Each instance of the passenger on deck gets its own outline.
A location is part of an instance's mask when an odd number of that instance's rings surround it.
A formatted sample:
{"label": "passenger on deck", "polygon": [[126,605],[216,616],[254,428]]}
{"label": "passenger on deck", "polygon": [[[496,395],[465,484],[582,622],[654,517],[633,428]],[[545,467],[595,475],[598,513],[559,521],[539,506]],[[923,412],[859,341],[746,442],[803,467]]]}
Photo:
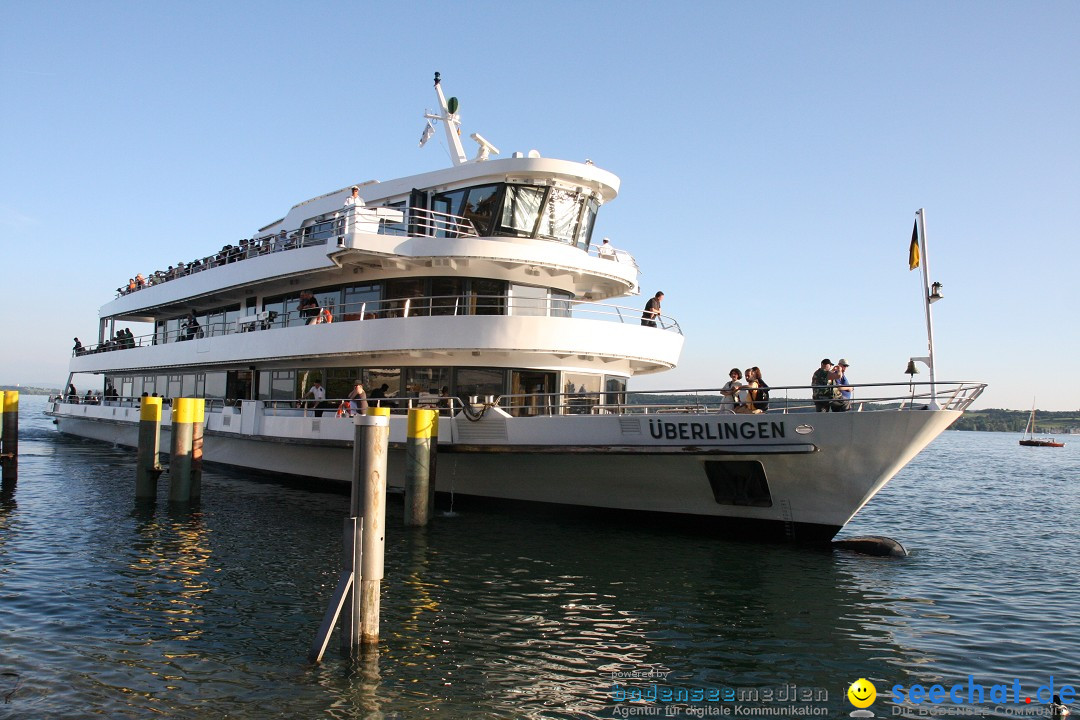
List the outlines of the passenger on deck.
{"label": "passenger on deck", "polygon": [[298,309],[301,318],[306,319],[306,325],[318,324],[321,307],[311,291],[301,291]]}
{"label": "passenger on deck", "polygon": [[389,389],[389,384],[383,383],[380,387],[374,390],[370,393],[369,398],[373,400],[379,400],[375,403],[376,407],[397,407],[396,403],[393,403],[386,400],[387,396],[387,392]]}
{"label": "passenger on deck", "polygon": [[74,339],[73,355],[78,356],[84,354],[85,350],[81,342],[77,336]]}
{"label": "passenger on deck", "polygon": [[602,259],[615,261],[615,252],[614,248],[610,243],[609,238],[604,237],[601,244],[597,250],[598,256]]}
{"label": "passenger on deck", "polygon": [[360,379],[357,379],[348,397],[349,405],[349,417],[355,416],[357,412],[363,415],[367,415],[368,407],[367,398]]}
{"label": "passenger on deck", "polygon": [[812,394],[817,412],[828,412],[832,409],[831,405],[837,391],[835,387],[835,380],[832,376],[832,364],[830,359],[826,358],[821,361],[820,368],[813,373],[811,383],[813,387]]}
{"label": "passenger on deck", "polygon": [[752,368],[747,368],[744,372],[744,378],[745,382],[739,390],[737,394],[738,401],[735,408],[735,412],[751,414],[757,412],[753,401],[754,395],[758,386],[754,376]]}
{"label": "passenger on deck", "polygon": [[764,381],[759,367],[755,366],[752,370],[757,387],[753,394],[755,410],[763,413],[768,410],[770,396],[769,393],[769,385]]}
{"label": "passenger on deck", "polygon": [[729,373],[729,381],[722,387],[721,392],[723,397],[720,403],[720,408],[721,412],[735,412],[737,400],[737,395],[743,383],[739,382],[743,377],[741,371],[737,368],[732,368]]}
{"label": "passenger on deck", "polygon": [[322,386],[320,381],[317,380],[313,382],[312,386],[305,395],[305,398],[309,396],[313,399],[303,404],[307,408],[316,409],[316,416],[322,417],[321,409],[324,405],[325,399],[325,390]]}
{"label": "passenger on deck", "polygon": [[139,272],[134,278],[135,284],[137,289],[143,289],[146,285],[146,280],[144,276]]}
{"label": "passenger on deck", "polygon": [[129,282],[127,288],[128,293],[133,292],[137,289],[137,284],[134,278],[129,278]]}
{"label": "passenger on deck", "polygon": [[836,385],[839,398],[835,398],[832,402],[832,412],[844,412],[850,410],[852,403],[853,392],[851,389],[851,384],[846,375],[846,371],[849,366],[848,362],[845,358],[841,358],[833,368],[831,375]]}
{"label": "passenger on deck", "polygon": [[193,311],[190,311],[184,322],[184,336],[180,339],[187,340],[191,340],[197,337],[201,337],[201,327]]}
{"label": "passenger on deck", "polygon": [[79,398],[77,390],[73,384],[69,384],[68,389],[66,394],[67,400],[70,403],[79,404]]}
{"label": "passenger on deck", "polygon": [[653,298],[649,299],[642,315],[641,322],[641,326],[657,327],[657,320],[660,314],[661,308],[661,302],[664,296],[663,291],[658,291]]}

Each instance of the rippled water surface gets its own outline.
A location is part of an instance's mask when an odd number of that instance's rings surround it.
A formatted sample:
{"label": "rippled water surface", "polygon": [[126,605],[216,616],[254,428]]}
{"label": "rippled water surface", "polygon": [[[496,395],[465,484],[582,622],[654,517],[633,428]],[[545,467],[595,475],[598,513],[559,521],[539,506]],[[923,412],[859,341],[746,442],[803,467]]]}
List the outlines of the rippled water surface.
{"label": "rippled water surface", "polygon": [[[618,699],[625,687],[719,691],[729,688],[791,688],[827,693],[819,716],[848,717],[847,685],[863,676],[878,686],[877,716],[917,714],[890,707],[889,688],[897,684],[1009,683],[1018,678],[1028,695],[1047,682],[1080,684],[1076,622],[1080,615],[1076,517],[1080,506],[1079,438],[1060,450],[1018,447],[1016,434],[953,432],[938,439],[851,523],[842,535],[881,534],[897,538],[912,551],[908,558],[876,558],[835,551],[721,541],[630,527],[594,526],[483,511],[440,515],[426,531],[401,529],[401,499],[390,499],[380,648],[377,653],[350,660],[332,649],[319,667],[307,664],[306,655],[339,574],[340,534],[348,497],[213,472],[204,475],[204,499],[196,511],[169,511],[163,494],[153,511],[135,507],[133,453],[56,435],[39,398],[22,396],[20,479],[5,483],[0,501],[0,718],[321,718],[580,718],[625,716],[627,708],[656,707]],[[658,680],[613,680],[613,673],[671,673]],[[684,718],[695,708],[720,708],[724,703],[675,704]],[[978,709],[982,716],[1006,715],[989,701]]]}

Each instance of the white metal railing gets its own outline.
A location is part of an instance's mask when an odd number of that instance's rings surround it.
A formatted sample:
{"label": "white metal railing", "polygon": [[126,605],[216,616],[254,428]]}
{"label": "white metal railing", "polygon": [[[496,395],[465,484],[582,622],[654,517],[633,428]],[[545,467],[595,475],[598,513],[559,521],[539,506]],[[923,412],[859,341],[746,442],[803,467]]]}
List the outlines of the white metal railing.
{"label": "white metal railing", "polygon": [[[630,392],[622,391],[589,391],[573,393],[537,393],[525,395],[501,395],[491,403],[514,415],[694,413],[760,414],[816,412],[822,402],[830,402],[829,411],[868,412],[872,411],[942,409],[964,411],[982,392],[987,385],[969,381],[950,381],[933,383],[874,383],[844,386],[853,396],[849,399],[817,399],[813,397],[814,386],[776,386],[767,388],[769,396],[738,398],[729,404],[724,401],[720,388],[686,390]],[[751,407],[733,407],[740,402]],[[628,395],[633,395],[633,402],[628,401]],[[831,403],[845,403],[844,407]]]}
{"label": "white metal railing", "polygon": [[[77,356],[169,343],[287,327],[394,318],[479,315],[568,317],[593,319],[635,325],[640,323],[642,310],[620,305],[554,298],[515,298],[502,295],[485,295],[463,294],[377,300],[306,309],[294,309],[281,313],[272,310],[252,311],[241,317],[238,312],[221,319],[165,331],[121,338],[117,337],[100,344],[84,346]],[[659,329],[683,334],[677,320],[670,316],[661,315],[654,318]]]}

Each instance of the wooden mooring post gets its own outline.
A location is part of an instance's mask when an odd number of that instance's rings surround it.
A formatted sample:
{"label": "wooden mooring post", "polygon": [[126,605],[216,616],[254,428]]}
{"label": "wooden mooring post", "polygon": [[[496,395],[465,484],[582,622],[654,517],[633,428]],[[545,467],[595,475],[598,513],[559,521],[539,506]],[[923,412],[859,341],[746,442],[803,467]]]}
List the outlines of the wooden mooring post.
{"label": "wooden mooring post", "polygon": [[136,500],[156,500],[157,488],[157,480],[162,471],[158,462],[162,403],[162,397],[141,397],[138,439],[136,477]]}
{"label": "wooden mooring post", "polygon": [[341,631],[341,648],[351,652],[360,649],[361,645],[378,643],[381,581],[383,574],[387,453],[389,436],[389,408],[370,408],[368,416],[358,415],[355,419],[352,488],[350,500],[350,516],[345,522],[343,571],[309,653],[309,660],[314,663],[321,661],[338,618],[342,616]]}

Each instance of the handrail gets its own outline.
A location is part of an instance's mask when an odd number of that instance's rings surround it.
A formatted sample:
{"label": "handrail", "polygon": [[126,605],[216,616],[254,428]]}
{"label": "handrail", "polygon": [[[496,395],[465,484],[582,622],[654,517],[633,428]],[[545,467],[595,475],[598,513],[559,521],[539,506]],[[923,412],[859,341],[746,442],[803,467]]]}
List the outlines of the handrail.
{"label": "handrail", "polygon": [[[460,396],[410,395],[366,400],[369,407],[380,405],[390,407],[392,414],[403,414],[414,408],[436,409],[444,416],[467,416],[471,420],[479,419],[488,408],[498,408],[511,416],[524,417],[565,415],[639,415],[681,413],[755,417],[815,413],[815,404],[811,394],[814,386],[771,386],[767,409],[761,413],[733,410],[722,405],[719,399],[720,388],[711,388],[671,391],[592,391],[572,393],[536,393],[469,398],[467,403]],[[868,383],[844,387],[867,395],[851,400],[850,412],[918,411],[935,409],[963,411],[982,393],[987,385],[971,381],[950,381],[933,383]],[[336,416],[349,398],[329,398],[319,401],[309,398],[256,401],[267,415],[292,417],[313,415],[317,417]],[[48,401],[56,403],[138,408],[142,397],[111,397],[91,396],[91,402],[87,402],[85,396],[51,396]],[[241,402],[234,399],[206,398],[206,413],[218,413]],[[639,402],[649,396],[657,397],[657,402]],[[635,395],[635,402],[627,402],[627,394]],[[163,398],[163,405],[168,408],[172,399]],[[676,402],[670,399],[673,395],[682,398]]]}
{"label": "handrail", "polygon": [[[114,339],[98,344],[85,346],[76,356],[248,332],[298,326],[394,318],[479,315],[498,315],[588,318],[634,325],[639,324],[642,310],[621,305],[564,299],[515,298],[502,295],[484,295],[462,294],[389,299],[327,306],[330,321],[316,311],[291,310],[285,313],[262,311],[233,319],[200,324],[197,329],[184,327],[174,330],[132,336],[124,340]],[[681,327],[671,316],[661,315],[656,318],[659,329],[682,334]]]}
{"label": "handrail", "polygon": [[[494,401],[497,406],[513,414],[520,414],[523,409],[531,415],[580,414],[635,414],[687,412],[729,414],[777,414],[813,412],[817,409],[812,393],[816,386],[770,386],[766,409],[761,413],[751,411],[733,411],[721,402],[721,388],[660,391],[591,391],[572,393],[540,393],[500,396]],[[931,409],[936,405],[938,409],[963,411],[984,391],[986,384],[969,381],[950,381],[933,383],[866,383],[843,387],[853,394],[847,411],[858,412]],[[639,399],[643,396],[681,396],[686,401],[626,402],[628,393]],[[883,392],[889,387],[895,392]]]}

